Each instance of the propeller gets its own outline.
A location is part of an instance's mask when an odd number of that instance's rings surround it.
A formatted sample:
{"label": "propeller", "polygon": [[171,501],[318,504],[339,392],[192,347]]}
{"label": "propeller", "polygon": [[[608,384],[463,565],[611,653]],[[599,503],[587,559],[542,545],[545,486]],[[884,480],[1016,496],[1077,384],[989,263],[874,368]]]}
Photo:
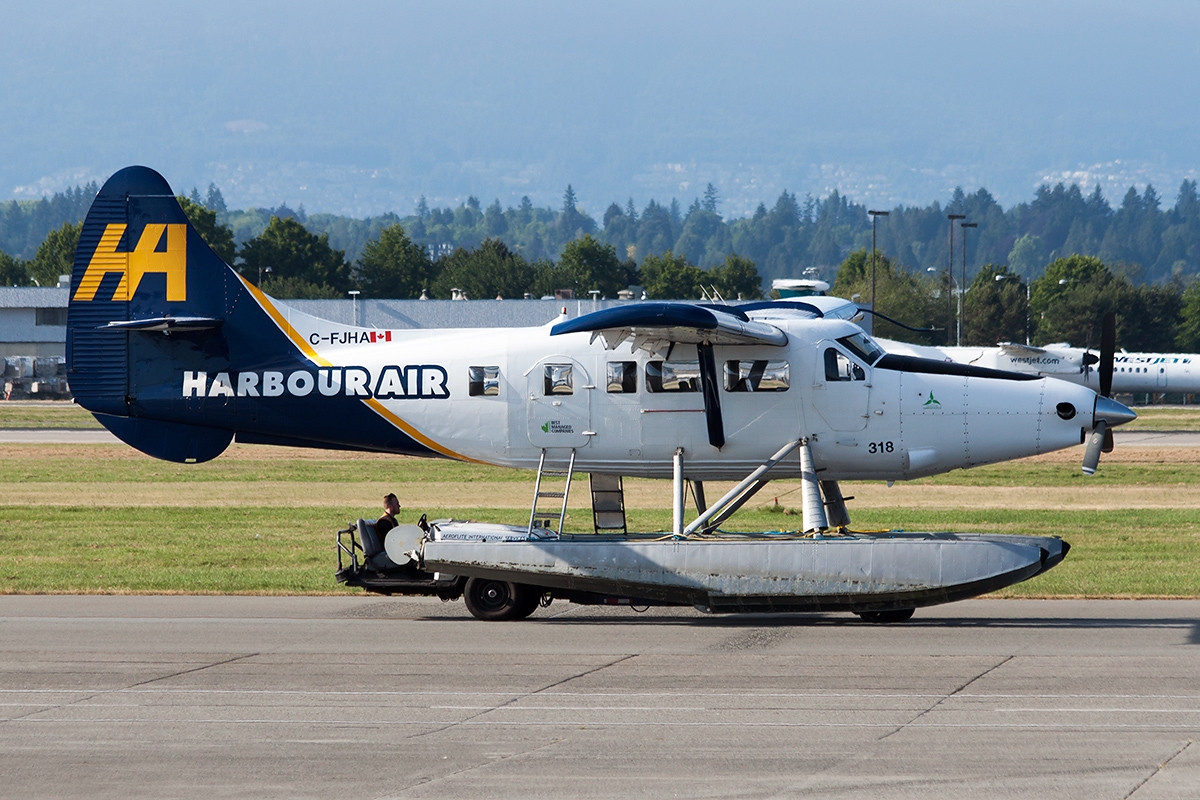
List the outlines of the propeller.
{"label": "propeller", "polygon": [[1116,330],[1115,332],[1115,313],[1110,311],[1103,318],[1101,338],[1099,367],[1100,393],[1105,398],[1111,397],[1112,380],[1114,369]]}
{"label": "propeller", "polygon": [[1136,414],[1122,404],[1111,399],[1111,393],[1115,354],[1115,313],[1109,312],[1103,317],[1098,367],[1100,391],[1096,401],[1093,417],[1095,424],[1087,443],[1082,466],[1083,472],[1090,477],[1096,472],[1101,453],[1113,452],[1114,444],[1111,426],[1122,424],[1136,418]]}

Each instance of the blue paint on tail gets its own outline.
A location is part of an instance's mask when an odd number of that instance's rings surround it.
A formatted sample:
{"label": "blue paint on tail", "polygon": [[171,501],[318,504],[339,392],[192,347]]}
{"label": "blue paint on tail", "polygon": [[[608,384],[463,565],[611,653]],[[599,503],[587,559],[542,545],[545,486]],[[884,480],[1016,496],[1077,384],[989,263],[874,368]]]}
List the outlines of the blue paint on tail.
{"label": "blue paint on tail", "polygon": [[[184,372],[215,374],[271,370],[290,372],[318,369],[279,329],[232,270],[207,245],[187,219],[165,178],[147,167],[123,168],[103,185],[85,219],[73,268],[67,330],[67,374],[75,400],[122,440],[153,457],[180,462],[202,462],[218,456],[236,436],[245,441],[436,456],[355,398],[321,395],[264,397],[184,395]],[[194,328],[173,329],[164,319],[192,319]]]}

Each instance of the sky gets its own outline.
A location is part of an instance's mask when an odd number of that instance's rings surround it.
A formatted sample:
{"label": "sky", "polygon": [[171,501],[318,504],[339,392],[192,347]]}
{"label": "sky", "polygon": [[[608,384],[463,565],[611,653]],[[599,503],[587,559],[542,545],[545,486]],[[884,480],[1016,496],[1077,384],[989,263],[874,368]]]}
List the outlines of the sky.
{"label": "sky", "polygon": [[410,214],[421,195],[432,205],[456,205],[470,196],[514,206],[527,194],[536,205],[558,207],[570,183],[582,208],[598,218],[610,202],[678,199],[685,207],[713,182],[725,217],[742,216],[786,191],[823,197],[835,189],[872,208],[945,202],[955,187],[988,189],[1005,207],[1031,199],[1038,185],[1062,181],[1099,186],[1115,206],[1128,187],[1152,183],[1170,205],[1183,179],[1197,179],[1200,115],[1193,84],[1200,71],[1200,4],[1188,2],[842,2],[443,2],[87,2],[0,2],[0,200],[32,198],[105,177],[131,163],[154,167],[181,193],[216,183],[231,207],[304,205],[308,212]]}

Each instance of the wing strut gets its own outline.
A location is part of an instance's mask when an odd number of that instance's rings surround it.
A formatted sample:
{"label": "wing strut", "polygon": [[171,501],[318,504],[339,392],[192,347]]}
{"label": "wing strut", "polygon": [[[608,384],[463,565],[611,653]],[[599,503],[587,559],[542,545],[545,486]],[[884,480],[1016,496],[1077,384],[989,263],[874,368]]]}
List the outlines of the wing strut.
{"label": "wing strut", "polygon": [[712,344],[702,342],[697,345],[700,374],[701,390],[703,395],[704,407],[710,444],[719,450],[726,442],[720,405],[718,377]]}

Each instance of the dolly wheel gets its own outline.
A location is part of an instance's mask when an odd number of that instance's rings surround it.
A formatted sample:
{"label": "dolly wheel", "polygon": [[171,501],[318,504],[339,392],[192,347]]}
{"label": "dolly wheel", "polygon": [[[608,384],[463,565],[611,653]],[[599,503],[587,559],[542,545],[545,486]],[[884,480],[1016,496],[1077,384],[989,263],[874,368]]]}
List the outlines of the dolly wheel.
{"label": "dolly wheel", "polygon": [[467,581],[464,591],[464,600],[468,610],[477,619],[491,621],[501,621],[519,619],[529,616],[536,608],[538,596],[535,588],[511,582],[485,578],[471,578]]}
{"label": "dolly wheel", "polygon": [[905,609],[897,609],[882,611],[854,612],[866,622],[883,624],[904,622],[912,618],[916,609],[910,608]]}

